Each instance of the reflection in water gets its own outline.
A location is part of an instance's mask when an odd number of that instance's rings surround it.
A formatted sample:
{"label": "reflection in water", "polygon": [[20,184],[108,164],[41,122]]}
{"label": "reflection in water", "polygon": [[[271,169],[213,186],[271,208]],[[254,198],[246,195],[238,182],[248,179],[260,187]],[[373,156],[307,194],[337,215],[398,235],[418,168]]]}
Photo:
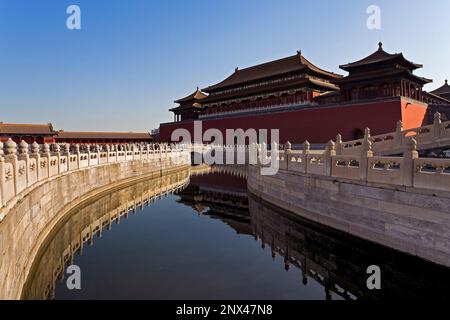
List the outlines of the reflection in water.
{"label": "reflection in water", "polygon": [[[326,299],[449,298],[450,278],[449,270],[309,222],[268,204],[247,194],[245,174],[241,169],[225,168],[206,169],[196,168],[190,179],[187,172],[141,183],[111,193],[81,208],[64,222],[42,248],[33,273],[27,283],[24,298],[33,299],[49,298],[66,299],[132,298],[145,299]],[[68,291],[64,280],[64,268],[73,263],[80,265],[82,272],[82,291]],[[367,277],[366,270],[369,265],[379,265],[382,270],[382,291],[369,291],[366,286]],[[85,248],[84,242],[93,243],[94,234],[103,239],[97,240],[95,246]],[[125,220],[130,212],[135,212],[138,208],[142,212]],[[110,228],[113,221],[122,223],[119,228]],[[176,196],[160,197],[174,191]]]}

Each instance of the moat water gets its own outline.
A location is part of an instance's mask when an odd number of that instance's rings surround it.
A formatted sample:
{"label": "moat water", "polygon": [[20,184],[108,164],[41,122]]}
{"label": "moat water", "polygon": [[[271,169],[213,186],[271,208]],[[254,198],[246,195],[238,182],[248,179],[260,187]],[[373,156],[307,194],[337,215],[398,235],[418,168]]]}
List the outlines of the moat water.
{"label": "moat water", "polygon": [[[41,249],[22,297],[28,299],[277,299],[349,300],[364,299],[448,299],[450,295],[450,270],[344,234],[304,220],[290,213],[285,212],[247,194],[246,183],[241,170],[237,172],[201,174],[191,176],[186,172],[150,181],[144,181],[104,195],[80,207],[58,226]],[[381,290],[372,291],[367,288],[367,268],[374,264],[381,268]],[[78,265],[81,272],[81,290],[69,290],[67,284],[70,276],[67,272],[68,265]]]}

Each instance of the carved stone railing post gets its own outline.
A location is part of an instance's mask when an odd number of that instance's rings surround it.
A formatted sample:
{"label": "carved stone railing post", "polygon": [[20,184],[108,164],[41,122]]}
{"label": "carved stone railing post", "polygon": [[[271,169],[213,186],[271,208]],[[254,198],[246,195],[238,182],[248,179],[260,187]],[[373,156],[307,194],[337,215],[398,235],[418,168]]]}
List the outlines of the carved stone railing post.
{"label": "carved stone railing post", "polygon": [[81,162],[80,156],[81,158],[80,151],[80,146],[79,144],[75,144],[75,148],[74,146],[75,151],[74,151],[76,156],[77,162],[76,160],[77,164],[77,170],[80,169],[80,160]]}
{"label": "carved stone railing post", "polygon": [[373,145],[371,138],[370,130],[371,129],[367,128],[365,130],[365,134],[362,145],[360,157],[360,180],[363,181],[367,181],[368,171],[368,167],[369,159],[373,157],[372,145]]}
{"label": "carved stone railing post", "polygon": [[335,144],[332,140],[330,140],[327,145],[326,151],[325,151],[324,155],[325,175],[330,176],[332,175],[332,160],[335,155],[336,157],[336,153]]}
{"label": "carved stone railing post", "polygon": [[91,145],[86,145],[87,151],[88,163],[88,167],[92,166],[91,165]]}
{"label": "carved stone railing post", "polygon": [[336,137],[336,144],[335,142],[336,148],[336,155],[342,155],[343,151],[343,143],[341,134],[338,134]]}
{"label": "carved stone railing post", "polygon": [[60,144],[54,144],[54,151],[55,155],[57,158],[57,174],[61,174],[61,149],[59,145]]}
{"label": "carved stone railing post", "polygon": [[398,149],[399,148],[402,146],[403,142],[403,122],[400,120],[399,120],[396,125],[396,130],[394,138],[394,145],[393,147]]}
{"label": "carved stone railing post", "polygon": [[403,175],[403,185],[411,188],[414,184],[414,175],[415,171],[414,164],[415,160],[419,158],[417,147],[417,141],[412,137],[410,137],[407,142],[403,156],[404,162],[403,168],[401,168]]}
{"label": "carved stone railing post", "polygon": [[65,160],[66,164],[66,171],[70,171],[70,144],[67,143],[63,145],[62,156]]}
{"label": "carved stone railing post", "polygon": [[271,162],[273,166],[273,161],[277,161],[278,163],[278,169],[280,166],[280,161],[279,146],[277,142],[275,141],[273,141],[270,146],[270,160],[269,165]]}
{"label": "carved stone railing post", "polygon": [[47,143],[44,143],[43,148],[43,157],[46,158],[47,162],[46,168],[47,172],[47,177],[50,177],[51,160],[51,156],[50,147]]}
{"label": "carved stone railing post", "polygon": [[[262,154],[262,145],[260,144],[256,144],[256,163],[258,166],[261,165],[261,159],[260,161]],[[225,154],[227,152],[226,148],[225,150]]]}
{"label": "carved stone railing post", "polygon": [[13,171],[12,176],[14,183],[14,195],[17,195],[17,187],[18,169],[17,148],[17,144],[10,138],[9,138],[5,145],[6,149],[6,153],[5,160],[7,163],[11,163],[13,167]]}
{"label": "carved stone railing post", "polygon": [[5,190],[5,170],[4,165],[5,161],[4,156],[4,152],[3,148],[4,148],[3,142],[0,141],[0,208],[3,207],[4,201],[3,199]]}
{"label": "carved stone railing post", "polygon": [[25,170],[26,180],[26,184],[27,188],[29,186],[30,178],[30,171],[29,152],[29,145],[23,140],[22,140],[19,145],[19,151],[18,160],[21,161],[25,161]]}
{"label": "carved stone railing post", "polygon": [[119,162],[119,148],[118,144],[114,144],[116,145],[113,145],[114,150],[116,154],[116,162]]}
{"label": "carved stone railing post", "polygon": [[310,153],[310,143],[307,141],[305,141],[303,145],[303,149],[302,160],[304,169],[304,173],[307,173],[308,167],[308,156]]}
{"label": "carved stone railing post", "polygon": [[107,155],[106,158],[106,163],[110,163],[110,153],[111,149],[110,148],[110,144],[109,146],[108,144],[104,146],[104,150],[105,150]]}
{"label": "carved stone railing post", "polygon": [[290,156],[290,155],[292,151],[292,144],[288,141],[287,141],[284,147],[286,167],[287,172],[289,170]]}
{"label": "carved stone railing post", "polygon": [[32,144],[31,149],[32,153],[31,154],[31,158],[35,159],[36,163],[37,179],[37,181],[40,181],[42,174],[41,175],[40,158],[41,158],[40,153],[40,148],[39,144],[36,141]]}
{"label": "carved stone railing post", "polygon": [[100,164],[100,161],[101,149],[100,145],[96,144],[95,147],[95,149],[97,157],[97,164]]}
{"label": "carved stone railing post", "polygon": [[441,123],[442,125],[441,115],[438,111],[434,114],[433,127],[432,131],[433,135],[433,141],[438,140],[441,136]]}

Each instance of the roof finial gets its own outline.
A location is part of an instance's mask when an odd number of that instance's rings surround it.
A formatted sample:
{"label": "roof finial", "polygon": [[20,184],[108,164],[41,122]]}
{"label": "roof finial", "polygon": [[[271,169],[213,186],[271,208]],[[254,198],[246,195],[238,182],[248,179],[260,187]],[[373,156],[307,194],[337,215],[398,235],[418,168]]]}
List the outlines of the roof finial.
{"label": "roof finial", "polygon": [[297,54],[300,55],[302,54],[302,52],[299,48],[299,50],[297,50]]}
{"label": "roof finial", "polygon": [[378,45],[379,45],[379,50],[383,50],[383,43],[380,41]]}
{"label": "roof finial", "polygon": [[237,66],[235,69],[235,71],[236,73],[239,69]]}
{"label": "roof finial", "polygon": [[446,79],[445,82],[446,85],[448,85],[448,79]]}

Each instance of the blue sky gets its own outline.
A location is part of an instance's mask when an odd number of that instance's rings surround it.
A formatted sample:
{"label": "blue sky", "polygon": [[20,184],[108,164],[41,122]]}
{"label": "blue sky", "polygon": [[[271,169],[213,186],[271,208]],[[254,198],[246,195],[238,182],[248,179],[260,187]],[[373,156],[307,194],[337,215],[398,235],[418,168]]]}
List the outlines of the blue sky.
{"label": "blue sky", "polygon": [[[338,65],[359,59],[376,50],[378,41],[383,41],[385,49],[390,52],[403,52],[408,59],[425,65],[417,74],[434,79],[434,83],[426,88],[430,90],[440,86],[446,78],[450,78],[450,42],[448,36],[450,25],[450,0],[423,1],[413,0],[277,0],[96,0],[0,0],[0,122],[43,123],[52,122],[57,129],[74,130],[96,130],[147,131],[157,127],[159,123],[171,121],[173,117],[168,111],[174,100],[193,92],[196,86],[204,87],[222,80],[234,71],[235,66],[244,67],[294,54],[298,48],[314,63],[323,68],[340,73]],[[66,28],[66,8],[72,4],[80,5],[82,15],[82,29],[70,31]],[[371,31],[366,28],[366,8],[373,3],[381,8],[382,30]]]}

